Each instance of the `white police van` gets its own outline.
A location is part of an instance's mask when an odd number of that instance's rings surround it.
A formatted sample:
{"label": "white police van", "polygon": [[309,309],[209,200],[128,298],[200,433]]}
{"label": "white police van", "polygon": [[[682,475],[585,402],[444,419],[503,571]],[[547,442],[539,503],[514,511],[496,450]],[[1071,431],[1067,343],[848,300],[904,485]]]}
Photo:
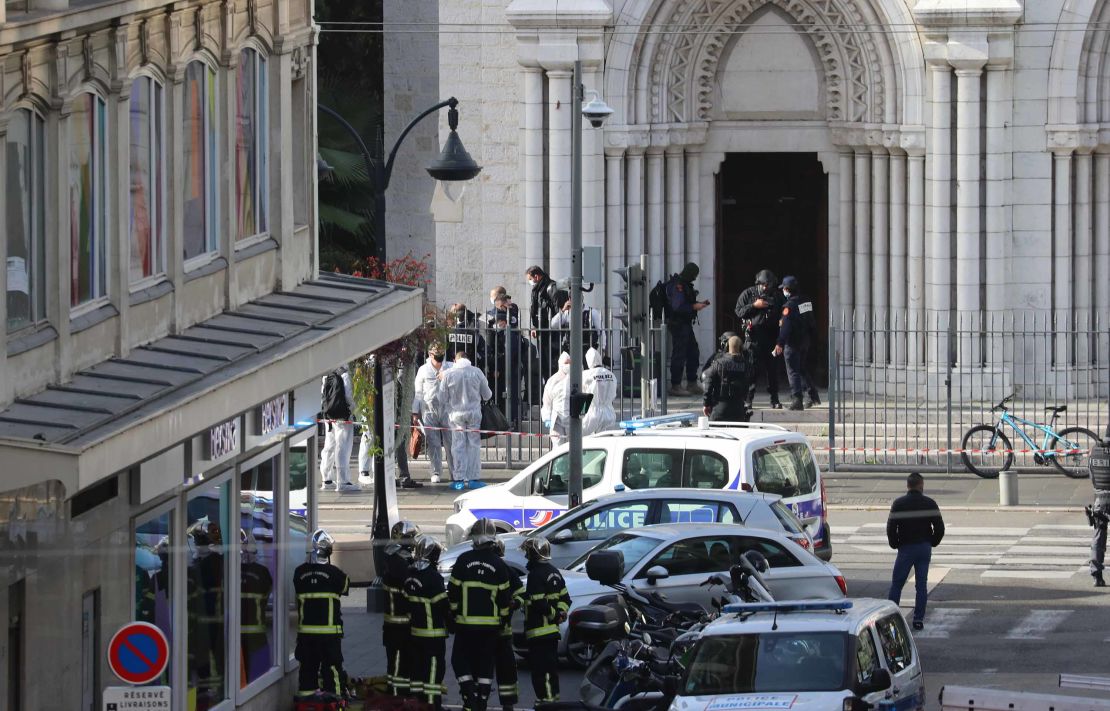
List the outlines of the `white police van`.
{"label": "white police van", "polygon": [[[706,423],[691,428],[698,416],[687,413],[620,422],[621,429],[592,435],[583,439],[583,502],[620,490],[671,487],[743,490],[777,494],[804,524],[814,543],[814,554],[827,561],[832,556],[822,475],[805,436],[773,424],[757,423]],[[544,455],[508,481],[463,493],[454,501],[454,512],[446,521],[447,544],[459,543],[477,518],[492,518],[504,532],[536,529],[566,511],[569,476],[569,446],[565,444]],[[593,525],[615,531],[645,525],[644,514],[635,510],[614,510],[615,520],[594,521]]]}
{"label": "white police van", "polygon": [[671,711],[737,711],[741,709],[790,709],[794,711],[848,711],[859,708],[905,711],[924,711],[925,686],[918,650],[897,605],[887,600],[853,599],[834,601],[788,601],[726,605],[723,615],[704,629],[693,651],[686,675],[671,706]]}

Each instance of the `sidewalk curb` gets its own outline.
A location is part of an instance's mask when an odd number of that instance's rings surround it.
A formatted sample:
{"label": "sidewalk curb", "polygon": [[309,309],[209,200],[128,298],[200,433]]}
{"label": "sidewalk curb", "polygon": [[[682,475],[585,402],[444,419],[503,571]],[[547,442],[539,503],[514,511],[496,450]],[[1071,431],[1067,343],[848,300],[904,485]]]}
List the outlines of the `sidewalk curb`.
{"label": "sidewalk curb", "polygon": [[[969,505],[953,506],[941,505],[942,511],[965,512],[1024,513],[1083,513],[1083,507],[1064,505],[1041,505],[1031,504],[1011,506]],[[862,511],[871,512],[875,511],[888,512],[890,505],[846,504],[829,504],[828,511]],[[453,504],[416,504],[399,506],[407,510],[422,511],[453,511]],[[318,506],[319,511],[345,511],[372,510],[372,504],[360,505],[352,504],[337,506]]]}

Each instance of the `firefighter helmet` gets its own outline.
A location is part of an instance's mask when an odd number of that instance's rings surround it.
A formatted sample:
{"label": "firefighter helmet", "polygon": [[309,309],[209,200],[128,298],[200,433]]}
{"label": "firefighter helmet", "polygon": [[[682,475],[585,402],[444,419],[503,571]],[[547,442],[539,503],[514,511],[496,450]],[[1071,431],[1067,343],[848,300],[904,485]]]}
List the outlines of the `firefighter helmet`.
{"label": "firefighter helmet", "polygon": [[525,539],[522,543],[520,547],[529,561],[551,561],[551,546],[549,541],[545,537],[539,536],[533,536]]}

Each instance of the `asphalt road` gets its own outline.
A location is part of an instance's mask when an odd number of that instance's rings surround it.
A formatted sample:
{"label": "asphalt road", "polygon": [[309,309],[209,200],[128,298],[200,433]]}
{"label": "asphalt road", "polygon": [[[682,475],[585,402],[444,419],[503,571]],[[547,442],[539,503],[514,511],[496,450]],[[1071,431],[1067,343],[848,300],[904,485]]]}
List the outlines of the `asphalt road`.
{"label": "asphalt road", "polygon": [[[1058,673],[1110,675],[1107,651],[1110,647],[1110,591],[1094,588],[1083,564],[1087,557],[1087,532],[1072,512],[950,511],[945,517],[950,534],[936,551],[930,578],[930,598],[925,630],[915,634],[926,677],[930,709],[939,709],[936,696],[944,684],[1094,696],[1097,692],[1057,689]],[[851,596],[886,597],[893,554],[885,544],[883,511],[835,511],[831,520],[834,532],[834,562],[846,575]],[[345,606],[347,629],[346,653],[349,670],[356,675],[381,674],[384,667],[377,616],[365,613],[364,593],[357,590]],[[329,525],[354,529],[364,525],[365,511],[329,511]],[[442,533],[444,511],[416,510],[407,513],[431,533]],[[561,674],[563,699],[575,698],[582,674],[565,668]],[[525,664],[521,668],[521,707],[529,707],[534,701]],[[902,598],[903,609],[909,614],[913,596],[912,578]],[[449,698],[458,699],[457,687],[448,673]]]}

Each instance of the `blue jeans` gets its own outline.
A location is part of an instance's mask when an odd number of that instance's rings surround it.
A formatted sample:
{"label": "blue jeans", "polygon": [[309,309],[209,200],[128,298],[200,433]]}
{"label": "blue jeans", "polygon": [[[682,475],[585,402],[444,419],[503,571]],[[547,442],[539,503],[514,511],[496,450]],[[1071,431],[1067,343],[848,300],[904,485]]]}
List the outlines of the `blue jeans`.
{"label": "blue jeans", "polygon": [[932,549],[930,542],[926,541],[918,543],[909,544],[899,547],[893,569],[892,582],[887,598],[897,605],[900,600],[902,590],[908,578],[911,568],[914,570],[916,594],[913,616],[913,621],[923,621],[928,596],[927,587],[927,579]]}

